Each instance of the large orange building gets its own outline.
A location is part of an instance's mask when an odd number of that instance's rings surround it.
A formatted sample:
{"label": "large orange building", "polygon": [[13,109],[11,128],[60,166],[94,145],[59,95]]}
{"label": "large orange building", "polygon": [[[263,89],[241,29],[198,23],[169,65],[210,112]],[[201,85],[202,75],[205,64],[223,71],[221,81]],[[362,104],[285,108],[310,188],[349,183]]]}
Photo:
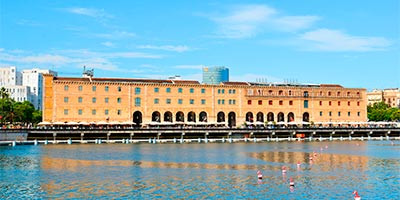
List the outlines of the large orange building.
{"label": "large orange building", "polygon": [[49,74],[44,76],[44,100],[43,121],[50,122],[90,122],[94,123],[101,122],[113,123],[134,122],[141,125],[160,123],[175,123],[179,124],[188,123],[225,123],[230,126],[238,126],[246,123],[283,122],[287,123],[318,122],[342,122],[367,121],[367,105],[366,90],[361,88],[344,88],[339,85],[322,84],[318,85],[271,84],[241,82],[227,82],[216,85],[201,84],[197,81],[179,80],[126,79],[120,78],[94,78],[90,77],[80,78],[58,77]]}

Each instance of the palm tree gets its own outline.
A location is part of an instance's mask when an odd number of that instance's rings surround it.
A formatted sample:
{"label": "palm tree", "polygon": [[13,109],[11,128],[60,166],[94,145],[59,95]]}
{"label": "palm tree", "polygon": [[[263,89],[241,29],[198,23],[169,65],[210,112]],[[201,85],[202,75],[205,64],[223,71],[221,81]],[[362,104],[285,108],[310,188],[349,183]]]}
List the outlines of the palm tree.
{"label": "palm tree", "polygon": [[3,99],[9,98],[9,94],[3,86],[0,90],[0,98],[5,98]]}

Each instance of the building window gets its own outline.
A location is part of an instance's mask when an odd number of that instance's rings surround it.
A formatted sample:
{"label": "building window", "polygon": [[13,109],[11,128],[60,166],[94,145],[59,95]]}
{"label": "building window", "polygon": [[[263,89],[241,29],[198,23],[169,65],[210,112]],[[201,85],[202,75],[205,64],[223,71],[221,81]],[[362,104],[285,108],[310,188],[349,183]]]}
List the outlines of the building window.
{"label": "building window", "polygon": [[357,96],[360,96],[360,92],[357,92]]}
{"label": "building window", "polygon": [[178,104],[183,104],[183,100],[182,99],[178,99]]}
{"label": "building window", "polygon": [[159,104],[159,99],[157,98],[154,99],[154,104]]}
{"label": "building window", "polygon": [[159,88],[154,88],[154,93],[158,93],[159,92]]}
{"label": "building window", "polygon": [[262,100],[258,100],[258,105],[262,105]]}
{"label": "building window", "polygon": [[105,86],[105,91],[108,92],[109,90],[109,86]]}
{"label": "building window", "polygon": [[65,85],[64,88],[65,91],[68,91],[69,87],[68,85]]}
{"label": "building window", "polygon": [[272,92],[274,91],[270,90],[268,91],[269,95],[272,95],[274,93]]}
{"label": "building window", "polygon": [[135,88],[135,94],[137,95],[141,93],[141,88],[137,88],[139,87]]}
{"label": "building window", "polygon": [[92,111],[92,115],[96,115],[96,110],[94,108]]}
{"label": "building window", "polygon": [[141,98],[137,97],[135,99],[135,105],[136,107],[140,107],[141,105]]}
{"label": "building window", "polygon": [[201,90],[201,93],[205,94],[203,93],[205,93],[205,89],[203,87]]}
{"label": "building window", "polygon": [[279,102],[279,105],[283,105],[283,101],[281,99]]}
{"label": "building window", "polygon": [[304,100],[304,108],[308,108],[308,100]]}
{"label": "building window", "polygon": [[96,91],[96,86],[92,86],[92,91]]}
{"label": "building window", "polygon": [[339,102],[338,100],[338,106],[342,105],[341,104],[340,100]]}
{"label": "building window", "polygon": [[357,112],[357,116],[359,117],[360,116],[360,112]]}
{"label": "building window", "polygon": [[64,115],[68,115],[68,109],[64,109]]}
{"label": "building window", "polygon": [[357,106],[360,106],[360,102],[357,102]]}
{"label": "building window", "polygon": [[225,100],[223,98],[221,101],[222,104],[225,104]]}
{"label": "building window", "polygon": [[78,90],[81,91],[83,90],[83,87],[82,86],[78,86]]}
{"label": "building window", "polygon": [[78,111],[78,115],[82,115],[83,112],[82,109],[79,109]]}
{"label": "building window", "polygon": [[270,105],[273,105],[273,101],[271,100],[270,99],[268,104]]}
{"label": "building window", "polygon": [[234,104],[236,104],[236,100],[232,100],[232,104],[236,105]]}
{"label": "building window", "polygon": [[322,101],[319,101],[319,105],[322,106]]}
{"label": "building window", "polygon": [[278,94],[281,95],[283,95],[283,91],[281,90],[279,90]]}
{"label": "building window", "polygon": [[192,88],[190,88],[190,93],[194,93],[194,89]]}
{"label": "building window", "polygon": [[341,112],[339,110],[338,115],[339,116],[341,116]]}
{"label": "building window", "polygon": [[289,105],[293,105],[293,101],[291,99],[289,102]]}
{"label": "building window", "polygon": [[288,92],[289,97],[290,96],[292,95],[292,91],[290,89]]}
{"label": "building window", "polygon": [[64,103],[68,103],[69,99],[68,97],[64,97]]}
{"label": "building window", "polygon": [[121,115],[121,110],[117,110],[117,115]]}
{"label": "building window", "polygon": [[229,104],[230,106],[232,104],[232,100],[230,98],[228,102]]}
{"label": "building window", "polygon": [[107,108],[105,111],[105,115],[108,115],[109,114],[109,110]]}
{"label": "building window", "polygon": [[349,118],[351,114],[349,111],[348,114]]}
{"label": "building window", "polygon": [[166,99],[166,104],[171,104],[171,99]]}
{"label": "building window", "polygon": [[348,106],[352,105],[351,104],[349,100],[348,102]]}
{"label": "building window", "polygon": [[251,105],[252,104],[252,100],[248,100],[248,105]]}
{"label": "building window", "polygon": [[82,103],[82,97],[78,97],[78,103]]}
{"label": "building window", "polygon": [[329,90],[328,95],[329,96],[331,96],[331,92]]}
{"label": "building window", "polygon": [[182,88],[178,88],[178,93],[183,93],[183,89]]}
{"label": "building window", "polygon": [[201,102],[202,105],[205,105],[206,104],[206,100],[204,99],[202,99]]}
{"label": "building window", "polygon": [[217,104],[221,104],[221,100],[219,98],[217,102],[219,103]]}
{"label": "building window", "polygon": [[323,116],[323,112],[321,110],[320,112],[320,116]]}
{"label": "building window", "polygon": [[194,104],[194,99],[190,99],[190,104]]}
{"label": "building window", "polygon": [[304,91],[304,97],[308,97],[309,95],[308,91]]}
{"label": "building window", "polygon": [[329,106],[333,105],[332,104],[330,100],[329,102]]}
{"label": "building window", "polygon": [[171,92],[171,88],[166,88],[166,92],[169,93]]}
{"label": "building window", "polygon": [[221,89],[218,89],[218,94],[222,93],[221,92]]}
{"label": "building window", "polygon": [[350,97],[351,96],[351,92],[347,92],[347,96]]}
{"label": "building window", "polygon": [[323,96],[323,92],[321,90],[319,93],[319,96]]}
{"label": "building window", "polygon": [[225,90],[223,89],[222,89],[221,92],[223,95]]}
{"label": "building window", "polygon": [[329,116],[332,116],[332,112],[330,110],[329,112]]}
{"label": "building window", "polygon": [[92,99],[92,103],[96,103],[96,97],[93,97]]}
{"label": "building window", "polygon": [[109,102],[109,98],[107,96],[105,99],[105,103],[108,103]]}
{"label": "building window", "polygon": [[229,88],[228,93],[231,94],[232,92],[231,88],[230,90]]}
{"label": "building window", "polygon": [[235,88],[234,90],[233,88],[232,93],[235,94],[236,92]]}
{"label": "building window", "polygon": [[117,88],[118,92],[121,92],[122,90],[122,88],[120,86]]}
{"label": "building window", "polygon": [[337,92],[337,93],[338,98],[341,94],[341,92]]}
{"label": "building window", "polygon": [[121,98],[119,96],[117,99],[117,103],[121,103]]}

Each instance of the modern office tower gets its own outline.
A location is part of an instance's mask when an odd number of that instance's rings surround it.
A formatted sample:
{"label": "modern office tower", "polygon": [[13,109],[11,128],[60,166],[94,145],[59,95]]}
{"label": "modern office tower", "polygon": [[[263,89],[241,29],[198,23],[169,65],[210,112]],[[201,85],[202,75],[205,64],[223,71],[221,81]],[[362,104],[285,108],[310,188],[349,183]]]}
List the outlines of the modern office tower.
{"label": "modern office tower", "polygon": [[204,67],[203,70],[203,83],[208,84],[219,84],[223,82],[228,82],[229,80],[229,69],[225,67],[221,66],[219,67]]}

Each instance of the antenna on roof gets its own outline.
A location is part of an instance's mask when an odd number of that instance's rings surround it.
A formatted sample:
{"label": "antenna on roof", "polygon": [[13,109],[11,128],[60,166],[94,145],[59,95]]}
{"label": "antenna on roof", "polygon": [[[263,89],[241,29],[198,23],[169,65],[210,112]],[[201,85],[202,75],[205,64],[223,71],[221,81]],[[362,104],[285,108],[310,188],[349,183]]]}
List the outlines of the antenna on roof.
{"label": "antenna on roof", "polygon": [[91,79],[94,75],[94,69],[92,69],[86,70],[86,66],[84,66],[83,69],[82,77],[89,78]]}

